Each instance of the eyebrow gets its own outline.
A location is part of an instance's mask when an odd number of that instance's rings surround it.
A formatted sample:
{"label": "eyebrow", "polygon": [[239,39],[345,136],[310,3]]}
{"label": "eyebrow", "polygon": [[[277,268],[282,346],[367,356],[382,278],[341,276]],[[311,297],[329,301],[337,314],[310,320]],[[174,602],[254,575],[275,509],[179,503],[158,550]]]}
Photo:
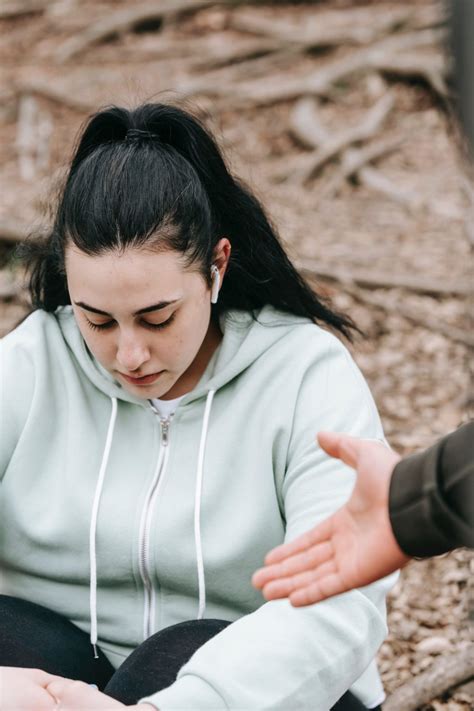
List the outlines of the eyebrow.
{"label": "eyebrow", "polygon": [[[159,310],[163,309],[179,301],[179,299],[168,301],[161,301],[155,304],[140,309],[133,313],[133,316],[135,316]],[[91,306],[79,301],[80,302],[74,302],[77,306],[94,313],[105,316],[111,317],[112,315],[109,313]]]}

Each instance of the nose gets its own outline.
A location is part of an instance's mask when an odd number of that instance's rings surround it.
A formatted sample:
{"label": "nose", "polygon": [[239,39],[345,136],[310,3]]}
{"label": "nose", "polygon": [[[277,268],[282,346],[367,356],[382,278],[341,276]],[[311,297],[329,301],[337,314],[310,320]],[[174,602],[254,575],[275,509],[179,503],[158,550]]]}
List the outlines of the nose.
{"label": "nose", "polygon": [[128,334],[122,333],[119,338],[118,346],[116,355],[116,359],[120,369],[129,372],[137,371],[144,364],[149,360],[150,356],[149,350],[145,342],[138,337],[136,333],[130,333]]}

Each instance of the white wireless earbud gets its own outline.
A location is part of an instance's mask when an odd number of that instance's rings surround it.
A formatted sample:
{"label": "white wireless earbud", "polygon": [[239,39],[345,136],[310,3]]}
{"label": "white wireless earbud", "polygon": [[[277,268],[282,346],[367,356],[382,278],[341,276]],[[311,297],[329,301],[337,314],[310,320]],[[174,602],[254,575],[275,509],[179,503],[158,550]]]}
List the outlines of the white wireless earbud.
{"label": "white wireless earbud", "polygon": [[211,303],[216,304],[218,300],[219,291],[220,285],[220,274],[219,270],[216,265],[213,264],[211,267],[212,289],[211,290]]}

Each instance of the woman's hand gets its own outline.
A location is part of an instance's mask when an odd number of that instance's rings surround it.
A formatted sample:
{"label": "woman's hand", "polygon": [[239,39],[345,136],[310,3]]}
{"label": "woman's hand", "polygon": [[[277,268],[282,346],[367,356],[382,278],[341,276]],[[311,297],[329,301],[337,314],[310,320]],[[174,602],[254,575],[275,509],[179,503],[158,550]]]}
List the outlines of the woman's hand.
{"label": "woman's hand", "polygon": [[308,605],[355,588],[364,586],[394,571],[408,562],[409,558],[401,551],[393,534],[389,518],[388,499],[391,474],[400,457],[381,443],[357,439],[343,434],[321,432],[318,436],[319,445],[330,455],[337,458],[357,470],[357,480],[349,501],[329,518],[290,543],[277,547],[265,557],[266,566],[255,573],[252,582],[268,600],[287,597],[294,606]]}
{"label": "woman's hand", "polygon": [[146,704],[141,704],[130,706],[124,704],[99,691],[88,684],[80,681],[74,681],[63,678],[55,678],[47,687],[48,692],[52,695],[57,702],[58,705],[51,707],[60,711],[112,711],[126,708],[138,711],[157,711],[156,707]]}
{"label": "woman's hand", "polygon": [[50,711],[56,708],[55,699],[47,690],[48,684],[60,678],[37,669],[33,669],[10,667],[0,667],[0,711]]}

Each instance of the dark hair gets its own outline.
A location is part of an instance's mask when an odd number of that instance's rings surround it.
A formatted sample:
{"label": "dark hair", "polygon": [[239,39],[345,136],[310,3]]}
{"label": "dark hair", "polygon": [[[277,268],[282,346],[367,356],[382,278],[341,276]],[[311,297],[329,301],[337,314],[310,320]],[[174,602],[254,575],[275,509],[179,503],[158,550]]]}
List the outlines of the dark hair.
{"label": "dark hair", "polygon": [[98,255],[107,251],[144,246],[154,250],[173,249],[182,253],[188,265],[196,264],[210,285],[210,270],[215,246],[221,237],[227,236],[233,246],[227,272],[214,313],[231,308],[253,311],[267,305],[326,324],[350,338],[351,330],[356,328],[351,319],[332,310],[327,299],[317,296],[293,267],[259,201],[227,168],[216,142],[198,119],[179,107],[162,104],[145,104],[131,111],[115,106],[98,112],[88,122],[78,144],[59,202],[52,230],[44,240],[25,244],[21,256],[27,260],[31,271],[30,290],[33,306],[49,311],[70,303],[64,265],[65,246],[70,241],[88,255]]}

